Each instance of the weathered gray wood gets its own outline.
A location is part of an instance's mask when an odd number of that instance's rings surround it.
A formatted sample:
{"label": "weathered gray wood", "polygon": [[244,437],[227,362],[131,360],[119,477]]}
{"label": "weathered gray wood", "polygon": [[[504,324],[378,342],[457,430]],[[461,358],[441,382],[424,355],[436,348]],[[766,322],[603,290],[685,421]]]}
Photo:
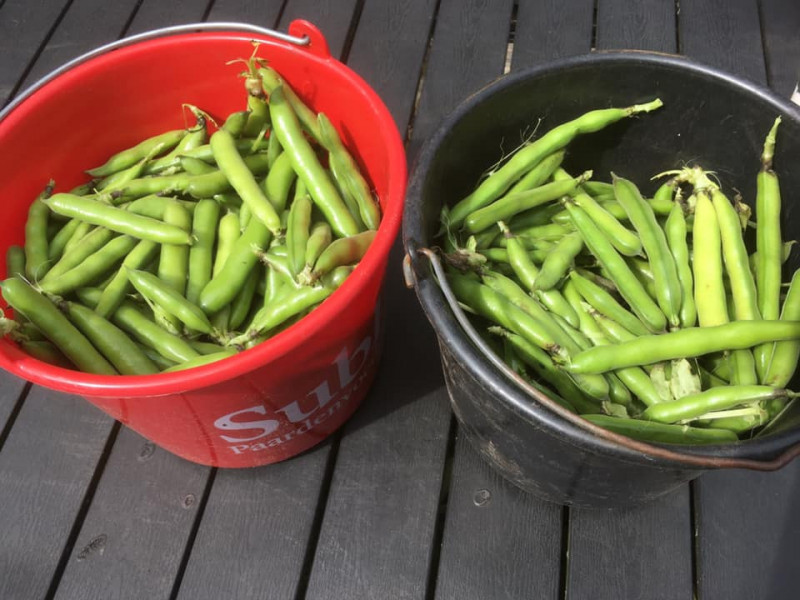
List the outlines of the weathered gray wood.
{"label": "weathered gray wood", "polygon": [[757,598],[776,600],[788,600],[796,598],[800,583],[800,574],[797,567],[800,554],[800,517],[797,507],[800,502],[800,461],[795,461],[776,473],[758,473],[743,471],[717,472],[703,475],[696,486],[697,493],[698,551],[698,594],[704,600],[743,600]]}
{"label": "weathered gray wood", "polygon": [[467,2],[457,2],[445,0],[440,5],[434,39],[429,56],[408,150],[412,162],[420,146],[436,129],[444,117],[470,94],[503,74],[513,3],[508,1],[471,0]]}
{"label": "weathered gray wood", "polygon": [[358,24],[355,20],[358,0],[289,0],[281,15],[280,29],[286,30],[294,19],[305,19],[317,26],[325,37],[332,55],[340,59],[352,29]]}
{"label": "weathered gray wood", "polygon": [[680,52],[692,58],[757,82],[765,82],[765,68],[757,2],[756,0],[692,0],[680,2],[679,25]]}
{"label": "weathered gray wood", "polygon": [[692,597],[692,532],[689,506],[690,502],[688,485],[641,507],[614,511],[570,510],[567,598],[572,599],[590,598],[599,600],[625,598],[669,599],[682,600]]}
{"label": "weathered gray wood", "polygon": [[552,59],[586,53],[591,50],[594,0],[520,0],[517,14],[517,29],[511,66],[515,70],[535,65]]}
{"label": "weathered gray wood", "polygon": [[366,80],[369,85],[377,91],[390,110],[401,133],[405,133],[413,107],[423,58],[432,24],[436,2],[432,0],[385,0],[366,2],[362,11],[359,24],[348,59],[348,65]]}
{"label": "weathered gray wood", "polygon": [[800,2],[793,0],[761,0],[761,22],[767,70],[768,82],[773,91],[782,96],[787,97],[792,93],[800,78]]}
{"label": "weathered gray wood", "polygon": [[[401,599],[425,597],[450,416],[438,366],[439,359],[432,333],[415,301],[413,293],[403,287],[400,269],[401,250],[397,244],[390,258],[384,292],[385,350],[374,385],[364,404],[346,426],[341,443],[305,598],[386,598]],[[433,15],[434,2],[386,2],[366,2],[347,62],[384,98],[401,132],[408,126]]]}
{"label": "weathered gray wood", "polygon": [[616,49],[629,49],[676,52],[676,11],[674,2],[662,0],[640,0],[636,2],[613,0],[599,0],[597,4],[596,31],[596,48],[601,50]]}
{"label": "weathered gray wood", "polygon": [[211,0],[181,0],[181,2],[164,2],[160,0],[143,0],[136,13],[125,35],[131,35],[168,26],[202,21],[208,6]]}
{"label": "weathered gray wood", "polygon": [[539,599],[560,598],[560,583],[562,515],[566,510],[554,504],[540,501],[508,483],[486,464],[461,435],[457,438],[451,488],[449,492],[436,589],[436,599],[481,600],[498,597],[506,600],[535,598]]}
{"label": "weathered gray wood", "polygon": [[221,470],[217,472],[204,514],[180,588],[179,599],[212,598],[295,598],[303,574],[304,558],[310,538],[332,444],[327,442],[302,455],[277,464],[246,470]]}
{"label": "weathered gray wood", "polygon": [[27,0],[6,0],[0,9],[0,107],[10,99],[12,93],[41,46],[46,40],[67,2],[66,0],[60,0],[47,2],[31,2]]}
{"label": "weathered gray wood", "polygon": [[277,20],[283,3],[282,0],[215,0],[212,6],[207,19],[209,21],[229,21],[247,23],[269,28],[276,27]]}
{"label": "weathered gray wood", "polygon": [[0,598],[19,600],[44,597],[57,567],[77,514],[112,429],[112,420],[80,398],[52,392],[40,387],[34,387],[26,399],[0,454],[0,540]]}
{"label": "weathered gray wood", "polygon": [[[0,371],[0,435],[4,431],[10,418],[19,402],[25,386],[25,381],[5,371]],[[3,438],[0,438],[1,443]]]}
{"label": "weathered gray wood", "polygon": [[109,600],[152,598],[168,598],[173,588],[190,534],[200,506],[210,469],[181,459],[157,447],[129,429],[123,428],[118,435],[58,586],[56,599]]}
{"label": "weathered gray wood", "polygon": [[[721,471],[704,474],[694,485],[696,497],[698,595],[703,599],[794,598],[800,585],[800,572],[797,568],[797,534],[800,529],[800,518],[795,508],[800,500],[800,463],[795,461],[779,472],[766,474],[743,471]],[[720,3],[711,1],[704,3],[682,3],[680,28],[682,44],[687,54],[763,84],[766,80],[761,41],[761,30],[753,25],[758,17],[756,3],[743,1]],[[800,23],[795,23],[794,32],[800,30]],[[792,11],[782,13],[791,19]]]}
{"label": "weathered gray wood", "polygon": [[[50,39],[26,77],[22,87],[26,87],[56,68],[76,57],[97,47],[115,40],[120,37],[136,6],[136,0],[121,0],[111,3],[104,0],[74,0]],[[91,26],[100,19],[103,23],[102,27]]]}

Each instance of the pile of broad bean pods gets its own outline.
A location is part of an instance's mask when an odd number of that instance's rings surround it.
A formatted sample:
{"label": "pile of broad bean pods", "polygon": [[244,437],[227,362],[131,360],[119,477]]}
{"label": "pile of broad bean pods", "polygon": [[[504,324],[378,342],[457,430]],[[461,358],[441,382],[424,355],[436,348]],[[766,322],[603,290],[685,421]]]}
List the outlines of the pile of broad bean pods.
{"label": "pile of broad bean pods", "polygon": [[265,340],[301,318],[335,291],[365,254],[381,220],[380,207],[367,182],[328,117],[311,111],[276,71],[253,56],[245,73],[246,108],[232,113],[219,125],[198,107],[189,107],[197,122],[192,127],[164,132],[113,155],[102,165],[89,169],[90,182],[66,193],[56,193],[52,181],[30,205],[23,246],[10,246],[7,256],[7,279],[1,283],[3,299],[14,309],[14,319],[0,318],[0,329],[33,356],[51,363],[97,374],[141,375],[190,368],[226,358]]}
{"label": "pile of broad bean pods", "polygon": [[[796,395],[786,388],[795,371],[800,353],[800,277],[795,273],[784,294],[782,268],[790,248],[781,237],[781,197],[773,157],[780,117],[766,136],[760,165],[754,156],[753,176],[758,180],[754,212],[738,197],[728,197],[713,175],[698,165],[658,174],[659,185],[651,198],[645,198],[634,182],[611,172],[608,182],[593,180],[593,173],[569,174],[561,165],[570,142],[578,135],[592,133],[626,117],[660,108],[659,100],[626,108],[597,109],[555,127],[513,152],[464,199],[442,210],[443,235],[440,240],[447,266],[447,283],[487,341],[511,368],[534,384],[547,386],[553,400],[597,425],[641,440],[691,444],[722,443],[748,437],[774,419]],[[754,248],[746,245],[748,227],[756,229]]]}

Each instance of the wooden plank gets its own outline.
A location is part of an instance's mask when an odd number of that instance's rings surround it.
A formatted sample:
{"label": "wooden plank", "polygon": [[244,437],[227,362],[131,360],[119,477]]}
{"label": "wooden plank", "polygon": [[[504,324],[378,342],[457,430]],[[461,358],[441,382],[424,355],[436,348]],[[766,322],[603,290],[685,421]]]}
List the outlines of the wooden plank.
{"label": "wooden plank", "polygon": [[43,598],[55,573],[82,502],[112,430],[113,421],[81,398],[56,393],[37,386],[31,390],[0,453],[0,529],[4,549],[0,554],[0,598]]}
{"label": "wooden plank", "polygon": [[764,45],[768,81],[771,88],[778,94],[785,97],[790,96],[800,78],[800,2],[793,0],[761,0],[761,23]]}
{"label": "wooden plank", "polygon": [[616,49],[631,49],[670,52],[676,52],[676,11],[674,2],[661,0],[642,0],[635,2],[621,2],[617,0],[599,0],[597,7],[596,28],[596,48],[601,50]]}
{"label": "wooden plank", "polygon": [[[400,600],[425,597],[450,419],[450,413],[441,375],[435,339],[412,293],[403,287],[400,266],[402,252],[398,241],[392,252],[386,277],[382,309],[385,326],[384,354],[371,392],[344,430],[305,597],[310,598],[391,598]],[[404,132],[409,122],[433,16],[435,2],[366,2],[347,62],[384,98],[400,130]]]}
{"label": "wooden plank", "polygon": [[178,24],[191,23],[202,21],[208,5],[211,0],[183,0],[179,2],[165,2],[158,0],[143,0],[136,13],[125,35],[131,35]]}
{"label": "wooden plank", "polygon": [[[119,0],[112,3],[102,0],[74,0],[51,38],[37,59],[33,67],[26,77],[22,87],[26,87],[70,60],[95,48],[118,39],[121,35],[137,4],[137,0]],[[86,27],[102,13],[103,27]]]}
{"label": "wooden plank", "polygon": [[[444,1],[440,6],[434,37],[435,42],[431,49],[408,150],[409,157],[413,160],[421,144],[433,133],[444,117],[471,93],[503,74],[513,2],[492,2],[485,0],[472,0],[468,2]],[[459,77],[453,77],[452,73],[458,73]]]}
{"label": "wooden plank", "polygon": [[760,83],[764,82],[766,74],[759,21],[757,0],[693,0],[680,2],[679,23],[680,52],[696,60]]}
{"label": "wooden plank", "polygon": [[288,29],[290,23],[296,19],[303,19],[308,20],[318,27],[326,39],[332,55],[341,59],[352,28],[358,24],[354,21],[357,16],[358,0],[289,0],[281,15],[280,26],[283,30]]}
{"label": "wooden plank", "polygon": [[[461,600],[497,598],[508,600],[560,598],[560,556],[563,509],[557,505],[538,500],[507,482],[485,463],[460,434],[457,439],[451,489],[448,498],[435,598]],[[591,594],[579,597],[596,597]]]}
{"label": "wooden plank", "polygon": [[[744,471],[721,471],[704,474],[694,483],[697,557],[698,595],[705,600],[721,599],[734,600],[749,598],[794,598],[800,583],[800,572],[796,569],[797,543],[800,518],[795,508],[800,500],[800,462],[795,461],[779,472],[766,474]],[[742,1],[722,3],[711,1],[703,6],[681,3],[680,37],[687,54],[763,84],[767,82],[761,45],[761,30],[753,24],[757,22],[756,3]]]}
{"label": "wooden plank", "polygon": [[2,435],[23,393],[25,385],[25,381],[5,371],[0,371],[0,449],[2,449]]}
{"label": "wooden plank", "polygon": [[[568,598],[677,598],[691,598],[693,588],[691,510],[689,487],[684,485],[678,490],[645,506],[617,511],[596,511],[573,509],[569,510],[569,548],[566,589]],[[601,0],[598,5],[596,32],[598,49],[635,49],[672,52],[676,51],[675,8],[671,2],[645,2],[633,3],[617,0]]]}
{"label": "wooden plank", "polygon": [[681,600],[692,597],[693,584],[692,571],[692,537],[688,485],[641,507],[612,511],[570,510],[567,598],[591,598],[595,600],[625,598],[670,599]]}
{"label": "wooden plank", "polygon": [[247,470],[221,470],[217,473],[180,588],[179,599],[211,598],[295,598],[304,573],[304,559],[313,528],[327,464],[332,448],[330,441],[302,455],[274,465]]}
{"label": "wooden plank", "polygon": [[60,581],[55,599],[113,600],[170,597],[211,469],[181,459],[157,447],[129,429],[123,427],[116,440]]}
{"label": "wooden plank", "polygon": [[41,46],[46,40],[68,0],[61,0],[43,3],[24,0],[6,0],[0,11],[0,74],[0,107],[10,99],[11,95]]}
{"label": "wooden plank", "polygon": [[[240,597],[296,598],[307,577],[306,555],[309,542],[317,532],[320,497],[327,488],[329,463],[336,444],[331,440],[297,457],[277,464],[256,469],[219,471],[215,478],[179,589],[179,598],[217,598]],[[217,2],[209,18],[252,22],[272,28],[276,27],[280,2],[266,7],[253,3]],[[335,37],[345,40],[350,21],[338,20],[336,29],[327,30]],[[317,12],[310,7],[307,18],[313,20]]]}
{"label": "wooden plank", "polygon": [[415,83],[419,79],[429,34],[434,19],[435,0],[384,0],[376,2],[366,2],[360,17],[360,21],[348,59],[348,65],[361,76],[376,90],[388,107],[401,133],[406,131],[415,100]]}
{"label": "wooden plank", "polygon": [[246,23],[275,29],[283,0],[216,0],[212,6],[207,19],[209,21],[229,21]]}
{"label": "wooden plank", "polygon": [[703,475],[697,483],[698,561],[699,569],[698,594],[704,600],[742,600],[754,598],[768,598],[772,600],[795,599],[800,585],[800,575],[797,568],[800,551],[800,517],[797,507],[800,502],[800,461],[795,461],[776,473],[757,473],[745,471],[716,472]]}
{"label": "wooden plank", "polygon": [[517,25],[511,66],[514,70],[532,66],[542,62],[568,56],[587,53],[591,48],[594,0],[520,0],[517,15]]}

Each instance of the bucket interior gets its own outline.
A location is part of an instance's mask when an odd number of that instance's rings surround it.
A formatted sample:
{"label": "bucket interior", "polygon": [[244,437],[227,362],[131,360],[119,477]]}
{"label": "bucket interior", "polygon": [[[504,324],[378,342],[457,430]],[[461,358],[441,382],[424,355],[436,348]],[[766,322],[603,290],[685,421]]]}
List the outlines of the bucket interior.
{"label": "bucket interior", "polygon": [[[21,244],[29,204],[51,178],[56,181],[56,191],[66,191],[88,179],[82,171],[102,163],[110,155],[160,132],[193,124],[193,117],[182,106],[190,103],[211,114],[220,125],[230,112],[246,109],[246,94],[241,74],[246,66],[236,59],[247,59],[253,51],[252,34],[216,32],[176,35],[145,41],[106,53],[64,73],[33,93],[0,122],[0,150],[5,162],[5,175],[0,184],[0,194],[4,199],[4,218],[0,226],[0,251],[4,256],[10,244]],[[325,329],[326,323],[340,319],[357,298],[370,311],[377,300],[390,248],[399,229],[405,193],[406,169],[403,146],[392,117],[376,94],[361,78],[330,56],[269,38],[259,38],[258,54],[280,73],[312,109],[325,112],[361,166],[381,202],[383,214],[381,225],[369,251],[351,276],[322,306],[267,342],[231,358],[193,370],[191,379],[180,373],[133,377],[100,377],[57,368],[28,357],[11,342],[0,339],[0,365],[24,378],[62,391],[103,396],[172,393],[215,383],[249,372],[313,338]],[[6,277],[6,265],[2,260],[0,277]]]}
{"label": "bucket interior", "polygon": [[[543,422],[598,449],[606,443],[589,435],[532,400],[485,359],[469,341],[454,318],[432,276],[427,260],[412,249],[434,246],[441,206],[454,204],[473,190],[482,176],[535,131],[540,134],[591,109],[630,106],[660,97],[665,105],[656,111],[618,122],[601,131],[579,137],[569,145],[563,167],[574,175],[591,168],[594,180],[611,181],[611,171],[638,184],[645,197],[651,196],[660,183],[649,179],[656,174],[695,163],[715,172],[727,194],[741,193],[745,202],[754,207],[757,176],[764,139],[776,116],[782,115],[774,161],[783,192],[782,224],[784,240],[800,235],[800,171],[793,166],[800,155],[800,113],[794,106],[775,97],[766,90],[680,58],[651,54],[607,53],[571,59],[507,76],[464,101],[448,118],[422,149],[415,163],[409,188],[404,225],[404,244],[411,250],[421,302],[442,343],[450,345],[468,369],[481,371],[504,390],[504,396],[519,406],[523,417],[540,427]],[[800,441],[800,410],[795,402],[794,409],[773,433],[755,441],[708,447],[681,447],[681,451],[708,456],[773,457],[789,444]],[[794,251],[785,266],[784,282],[800,264],[800,252]],[[796,376],[791,385],[796,388],[800,379]]]}

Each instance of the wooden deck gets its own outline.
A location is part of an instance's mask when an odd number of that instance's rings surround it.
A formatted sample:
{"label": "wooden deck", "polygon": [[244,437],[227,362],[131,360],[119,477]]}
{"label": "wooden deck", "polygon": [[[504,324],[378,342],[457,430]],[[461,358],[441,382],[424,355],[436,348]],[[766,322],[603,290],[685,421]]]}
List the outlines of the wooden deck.
{"label": "wooden deck", "polygon": [[[545,503],[508,485],[488,468],[459,435],[445,392],[434,335],[400,273],[401,248],[397,243],[386,282],[386,348],[375,386],[350,422],[327,442],[299,457],[272,466],[239,472],[196,466],[161,450],[81,400],[37,387],[0,372],[0,600],[56,599],[459,599],[664,599],[740,600],[800,597],[800,460],[775,473],[714,472],[643,508],[611,512],[576,510]],[[70,58],[116,38],[168,25],[201,21],[241,21],[284,30],[294,18],[306,18],[321,28],[333,52],[367,80],[385,101],[405,138],[410,166],[423,141],[458,101],[505,71],[596,49],[634,48],[681,53],[763,84],[788,97],[794,87],[800,65],[800,4],[794,0],[441,0],[183,0],[175,3],[156,0],[0,0],[0,104]]]}

